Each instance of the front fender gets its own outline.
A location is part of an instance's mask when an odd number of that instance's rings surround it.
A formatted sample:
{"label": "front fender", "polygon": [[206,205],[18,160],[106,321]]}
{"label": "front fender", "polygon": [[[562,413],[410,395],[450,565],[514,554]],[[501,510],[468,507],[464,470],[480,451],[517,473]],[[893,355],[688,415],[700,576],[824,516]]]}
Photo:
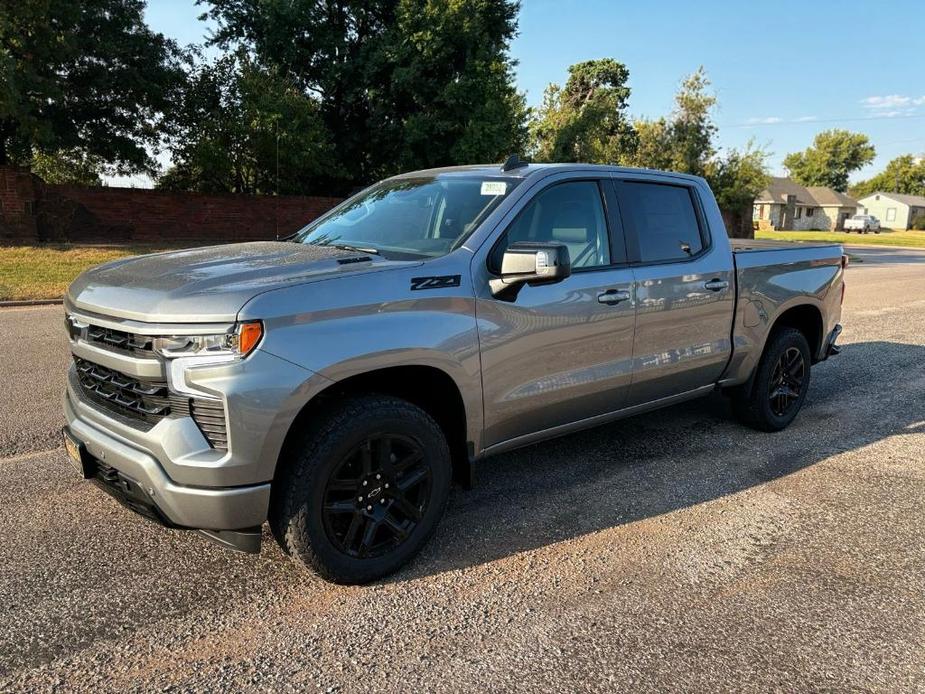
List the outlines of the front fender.
{"label": "front fender", "polygon": [[[479,349],[474,302],[467,273],[461,273],[460,286],[410,291],[412,276],[449,274],[456,265],[445,258],[427,263],[428,273],[418,269],[377,273],[376,279],[357,277],[323,281],[260,295],[246,306],[240,319],[260,318],[264,322],[265,334],[259,348],[299,366],[323,379],[299,389],[307,396],[303,406],[318,393],[317,383],[332,383],[373,371],[395,367],[422,366],[438,369],[448,375],[457,386],[465,406],[468,439],[480,443],[482,427],[482,398]],[[468,263],[468,255],[459,260]]]}

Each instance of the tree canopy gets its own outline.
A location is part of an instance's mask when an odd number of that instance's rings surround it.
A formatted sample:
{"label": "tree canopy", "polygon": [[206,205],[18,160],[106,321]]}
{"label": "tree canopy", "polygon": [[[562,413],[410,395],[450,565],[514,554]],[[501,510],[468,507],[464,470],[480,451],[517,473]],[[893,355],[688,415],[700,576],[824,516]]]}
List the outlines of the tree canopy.
{"label": "tree canopy", "polygon": [[847,191],[849,175],[874,160],[875,152],[866,135],[839,129],[833,129],[819,133],[815,138],[812,146],[801,152],[791,153],[786,156],[783,163],[795,181],[806,186],[826,186],[842,192]]}
{"label": "tree canopy", "polygon": [[89,186],[101,185],[101,176],[104,166],[99,157],[88,155],[82,152],[73,150],[60,150],[55,152],[44,152],[38,151],[33,154],[30,165],[31,171],[47,183],[60,184],[73,184]]}
{"label": "tree canopy", "polygon": [[569,68],[569,76],[564,88],[552,83],[545,90],[543,103],[531,125],[531,153],[537,161],[617,163],[636,149],[636,134],[626,115],[630,90],[626,83],[630,73],[624,64],[608,58],[577,63]]}
{"label": "tree canopy", "polygon": [[150,30],[143,21],[143,0],[3,0],[0,9],[0,164],[28,164],[36,153],[48,155],[63,151],[98,158],[120,171],[154,170],[148,149],[159,140],[159,117],[171,102],[174,91],[183,76],[177,44]]}
{"label": "tree canopy", "polygon": [[712,120],[712,111],[717,100],[709,90],[710,83],[704,70],[701,66],[697,71],[682,80],[675,98],[675,107],[670,115],[653,120],[641,119],[634,124],[637,135],[637,149],[622,160],[628,165],[654,169],[669,170],[703,176],[706,171],[707,164],[716,151],[713,142],[717,128]]}
{"label": "tree canopy", "polygon": [[306,192],[307,186],[320,185],[337,177],[337,165],[321,119],[319,105],[271,69],[261,68],[242,50],[197,67],[190,75],[187,85],[172,111],[167,127],[167,137],[174,164],[158,181],[158,187],[203,192],[230,192],[256,194]]}
{"label": "tree canopy", "polygon": [[850,192],[854,198],[864,197],[879,191],[925,196],[925,156],[918,157],[908,154],[893,159],[887,165],[883,171],[869,179],[859,182],[851,187]]}
{"label": "tree canopy", "polygon": [[737,237],[743,235],[751,236],[752,205],[756,197],[767,184],[769,180],[767,160],[768,152],[751,141],[742,149],[731,149],[724,153],[713,157],[706,165],[705,174],[720,208],[731,217],[732,228],[727,230],[731,236]]}
{"label": "tree canopy", "polygon": [[226,48],[241,46],[263,67],[317,106],[326,141],[335,155],[341,190],[397,172],[436,165],[494,161],[524,145],[526,106],[513,85],[513,63],[507,49],[515,33],[519,4],[513,0],[331,0],[322,4],[312,0],[295,0],[285,3],[256,3],[249,0],[213,0],[206,14],[218,24],[213,43]]}
{"label": "tree canopy", "polygon": [[613,58],[588,61],[571,66],[565,88],[550,83],[545,92],[543,104],[531,122],[531,154],[539,161],[579,161],[593,163],[616,163],[638,167],[687,173],[706,177],[710,181],[720,207],[731,214],[736,226],[732,233],[740,233],[750,215],[752,201],[768,182],[767,152],[751,142],[742,150],[732,149],[719,154],[714,142],[717,129],[711,116],[717,100],[711,92],[709,79],[702,67],[682,80],[675,98],[675,106],[669,115],[655,119],[640,119],[631,124],[626,113],[630,91],[628,86],[629,70]]}

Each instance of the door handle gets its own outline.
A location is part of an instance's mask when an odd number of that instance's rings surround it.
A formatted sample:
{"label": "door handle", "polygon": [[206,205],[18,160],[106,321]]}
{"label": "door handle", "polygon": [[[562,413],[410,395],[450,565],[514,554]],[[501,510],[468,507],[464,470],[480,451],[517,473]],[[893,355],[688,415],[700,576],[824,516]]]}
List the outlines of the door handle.
{"label": "door handle", "polygon": [[608,289],[598,295],[597,299],[599,303],[610,305],[614,305],[629,300],[631,296],[629,291],[612,289]]}
{"label": "door handle", "polygon": [[729,287],[729,282],[727,281],[715,278],[704,283],[704,287],[709,290],[714,291],[720,291],[725,289]]}

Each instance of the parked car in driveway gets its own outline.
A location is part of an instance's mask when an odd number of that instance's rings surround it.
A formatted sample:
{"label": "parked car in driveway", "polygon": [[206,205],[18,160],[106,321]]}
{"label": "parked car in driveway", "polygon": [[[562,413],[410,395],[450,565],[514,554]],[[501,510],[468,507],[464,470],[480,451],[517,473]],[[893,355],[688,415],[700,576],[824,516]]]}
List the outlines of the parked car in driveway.
{"label": "parked car in driveway", "polygon": [[805,401],[813,365],[836,352],[846,259],[839,246],[729,240],[715,199],[703,178],[606,166],[526,164],[513,157],[504,164],[415,171],[383,181],[354,196],[285,241],[237,244],[162,253],[116,261],[85,272],[69,287],[64,306],[73,358],[64,401],[66,446],[78,471],[135,511],[169,527],[195,529],[230,548],[258,552],[265,520],[286,553],[334,582],[363,583],[393,572],[421,550],[443,514],[453,478],[470,484],[474,462],[508,450],[723,390],[732,398],[737,417],[753,428],[773,433],[790,425]]}
{"label": "parked car in driveway", "polygon": [[845,232],[857,231],[859,233],[867,233],[871,231],[879,235],[880,231],[880,222],[874,215],[868,215],[863,214],[859,215],[855,215],[844,221],[844,228]]}

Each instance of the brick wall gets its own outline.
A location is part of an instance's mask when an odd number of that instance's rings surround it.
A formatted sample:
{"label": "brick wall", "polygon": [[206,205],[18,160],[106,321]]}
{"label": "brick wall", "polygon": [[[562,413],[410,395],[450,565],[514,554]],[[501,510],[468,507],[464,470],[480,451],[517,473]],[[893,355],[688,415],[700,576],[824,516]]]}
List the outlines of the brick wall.
{"label": "brick wall", "polygon": [[179,244],[263,240],[289,235],[339,202],[338,198],[307,196],[260,196],[199,194],[110,187],[90,187],[45,184],[27,172],[7,168],[0,171],[0,240],[17,243],[45,242]]}
{"label": "brick wall", "polygon": [[25,170],[9,167],[0,167],[0,242],[20,242],[33,243],[38,240],[38,233],[35,210],[37,199],[42,185],[42,181]]}

